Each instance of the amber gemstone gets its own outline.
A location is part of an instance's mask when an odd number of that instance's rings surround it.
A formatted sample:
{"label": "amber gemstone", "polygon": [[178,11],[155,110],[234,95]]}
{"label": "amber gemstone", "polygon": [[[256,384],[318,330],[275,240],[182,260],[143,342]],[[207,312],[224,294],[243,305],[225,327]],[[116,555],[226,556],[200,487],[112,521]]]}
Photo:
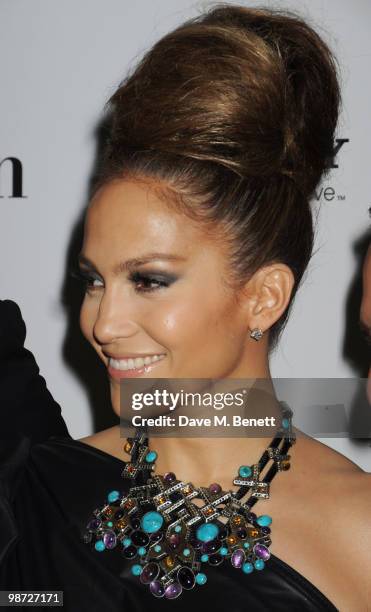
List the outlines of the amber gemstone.
{"label": "amber gemstone", "polygon": [[228,544],[232,545],[236,543],[237,540],[235,536],[233,535],[232,535],[227,538],[227,540]]}
{"label": "amber gemstone", "polygon": [[129,499],[125,502],[124,506],[126,509],[130,509],[134,507],[135,503],[134,501]]}
{"label": "amber gemstone", "polygon": [[105,509],[104,510],[104,515],[108,518],[112,518],[113,514],[114,516],[115,509],[110,507],[109,507]]}
{"label": "amber gemstone", "polygon": [[122,517],[116,522],[116,526],[118,529],[122,529],[126,527],[128,522],[126,517]]}
{"label": "amber gemstone", "polygon": [[249,534],[251,537],[255,537],[259,535],[259,531],[256,529],[252,528],[249,530]]}
{"label": "amber gemstone", "polygon": [[158,500],[158,504],[162,504],[166,502],[166,498],[164,497],[160,497]]}
{"label": "amber gemstone", "polygon": [[231,520],[233,520],[233,524],[236,525],[241,525],[242,521],[242,517],[240,516],[236,516]]}
{"label": "amber gemstone", "polygon": [[204,510],[204,514],[207,516],[209,516],[214,513],[214,509],[210,507]]}
{"label": "amber gemstone", "polygon": [[174,566],[175,562],[175,561],[172,557],[168,556],[165,559],[165,563],[168,568],[172,568]]}
{"label": "amber gemstone", "polygon": [[126,453],[130,453],[130,452],[132,448],[132,444],[130,442],[126,442],[124,446],[124,450]]}

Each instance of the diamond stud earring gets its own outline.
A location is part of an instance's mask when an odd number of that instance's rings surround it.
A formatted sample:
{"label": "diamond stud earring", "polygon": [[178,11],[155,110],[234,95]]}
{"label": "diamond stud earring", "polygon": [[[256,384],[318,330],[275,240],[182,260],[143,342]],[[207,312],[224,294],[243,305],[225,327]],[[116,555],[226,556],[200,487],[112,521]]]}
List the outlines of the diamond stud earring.
{"label": "diamond stud earring", "polygon": [[262,338],[263,334],[263,331],[259,328],[255,328],[251,331],[250,336],[250,337],[257,341],[258,341]]}

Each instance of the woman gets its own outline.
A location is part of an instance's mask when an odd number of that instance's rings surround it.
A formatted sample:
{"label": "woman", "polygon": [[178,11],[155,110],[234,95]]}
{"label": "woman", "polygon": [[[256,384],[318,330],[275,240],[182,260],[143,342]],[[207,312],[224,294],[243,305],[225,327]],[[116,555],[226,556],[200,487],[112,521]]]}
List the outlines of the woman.
{"label": "woman", "polygon": [[[325,44],[307,24],[289,14],[230,6],[216,8],[181,26],[158,42],[111,98],[111,133],[87,213],[79,266],[86,289],[80,317],[81,330],[107,368],[113,410],[120,415],[120,380],[129,377],[239,379],[264,379],[270,385],[269,353],[276,344],[312,252],[313,230],[309,200],[330,159],[340,100],[333,58]],[[168,496],[171,483],[186,482],[205,489],[211,508],[220,491],[236,490],[235,473],[244,483],[269,445],[271,438],[139,438],[123,444],[118,425],[78,441],[60,430],[33,445],[29,429],[7,444],[2,477],[3,512],[8,530],[2,533],[1,588],[64,590],[64,606],[70,610],[161,610],[169,598],[174,609],[210,606],[215,610],[366,610],[370,607],[369,578],[371,568],[369,519],[371,506],[370,476],[340,454],[306,436],[299,434],[291,452],[292,468],[288,468],[287,446],[278,460],[280,473],[272,480],[269,499],[254,498],[260,517],[239,505],[231,493],[224,506],[232,521],[243,521],[244,529],[223,534],[219,517],[201,524],[197,515],[193,532],[189,515],[178,516],[171,536],[163,530],[165,512],[159,512],[150,489],[142,511],[136,512],[138,497],[151,473]],[[274,523],[269,558],[270,516]],[[260,537],[254,555],[248,546]],[[145,468],[136,474],[139,455]],[[172,496],[171,503],[184,502]],[[180,564],[183,574],[174,573]]]}

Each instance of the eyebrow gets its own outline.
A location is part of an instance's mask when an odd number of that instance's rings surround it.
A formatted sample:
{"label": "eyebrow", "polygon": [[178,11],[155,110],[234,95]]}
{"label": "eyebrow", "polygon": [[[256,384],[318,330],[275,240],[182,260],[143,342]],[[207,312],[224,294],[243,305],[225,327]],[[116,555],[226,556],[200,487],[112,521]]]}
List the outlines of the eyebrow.
{"label": "eyebrow", "polygon": [[[150,262],[155,260],[174,261],[186,261],[185,257],[179,255],[162,253],[158,252],[147,253],[147,254],[118,263],[114,268],[114,273],[119,274],[123,272],[132,270],[138,266],[143,265]],[[93,262],[86,257],[82,252],[78,256],[78,263],[84,266],[95,270],[96,268]]]}

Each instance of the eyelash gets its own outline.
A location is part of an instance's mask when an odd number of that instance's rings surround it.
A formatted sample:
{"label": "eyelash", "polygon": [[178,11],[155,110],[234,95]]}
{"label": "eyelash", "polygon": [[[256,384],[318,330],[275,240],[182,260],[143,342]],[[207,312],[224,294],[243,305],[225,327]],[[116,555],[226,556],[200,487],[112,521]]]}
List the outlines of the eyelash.
{"label": "eyelash", "polygon": [[[150,284],[155,283],[158,285],[155,287],[148,287],[140,289],[136,289],[137,292],[142,293],[149,293],[155,291],[159,289],[168,287],[169,283],[165,280],[161,280],[149,274],[145,274],[137,272],[130,273],[129,280],[136,284],[140,282]],[[79,270],[72,270],[70,274],[72,278],[76,279],[82,283],[84,287],[85,292],[90,293],[94,292],[95,289],[101,288],[101,285],[95,287],[92,283],[98,279],[88,275],[83,272]]]}

